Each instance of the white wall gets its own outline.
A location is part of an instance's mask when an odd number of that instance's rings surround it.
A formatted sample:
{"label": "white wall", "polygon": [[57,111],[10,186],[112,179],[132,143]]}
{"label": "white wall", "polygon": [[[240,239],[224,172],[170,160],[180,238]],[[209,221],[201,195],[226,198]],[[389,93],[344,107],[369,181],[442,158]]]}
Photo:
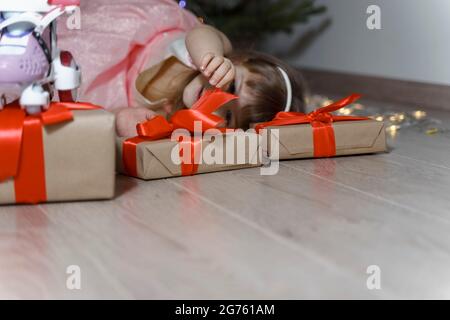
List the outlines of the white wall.
{"label": "white wall", "polygon": [[[340,71],[399,79],[450,85],[450,0],[317,0],[328,7],[328,11],[325,15],[313,19],[309,25],[300,26],[294,35],[286,36],[282,35],[274,37],[269,44],[270,50],[276,52],[285,52],[305,31],[316,28],[327,17],[331,18],[331,25],[322,32],[305,50],[290,55],[287,59],[291,62],[301,66],[336,71]],[[370,4],[375,4],[381,7],[382,30],[370,31],[366,26],[367,15],[366,10]]]}

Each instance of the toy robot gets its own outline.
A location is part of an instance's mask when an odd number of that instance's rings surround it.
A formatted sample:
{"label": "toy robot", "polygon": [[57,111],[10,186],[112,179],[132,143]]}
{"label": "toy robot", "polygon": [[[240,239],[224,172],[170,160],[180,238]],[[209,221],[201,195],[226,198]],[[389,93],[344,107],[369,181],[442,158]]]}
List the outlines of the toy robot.
{"label": "toy robot", "polygon": [[80,4],[80,0],[0,0],[0,111],[10,98],[19,99],[20,105],[30,114],[37,114],[47,109],[56,90],[61,102],[75,102],[77,98],[77,92],[81,82],[81,73],[70,52],[59,50],[57,46],[56,25],[56,20],[64,14],[72,14]]}

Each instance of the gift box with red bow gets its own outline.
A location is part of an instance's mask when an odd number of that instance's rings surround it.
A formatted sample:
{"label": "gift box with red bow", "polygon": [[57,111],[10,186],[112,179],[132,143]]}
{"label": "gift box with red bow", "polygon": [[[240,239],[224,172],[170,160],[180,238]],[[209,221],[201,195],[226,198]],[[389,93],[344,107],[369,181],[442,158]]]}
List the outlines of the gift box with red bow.
{"label": "gift box with red bow", "polygon": [[225,121],[213,113],[225,104],[238,97],[217,89],[208,91],[203,96],[191,109],[178,111],[168,121],[160,115],[137,126],[138,136],[130,138],[121,138],[117,139],[118,171],[124,174],[146,180],[192,175],[196,174],[255,167],[261,166],[259,143],[259,134],[227,129],[219,127]]}
{"label": "gift box with red bow", "polygon": [[28,115],[20,107],[17,101],[4,107],[0,112],[0,204],[12,204],[16,203],[33,204],[45,202],[54,202],[99,199],[109,199],[114,196],[115,174],[115,123],[113,115],[96,106],[83,103],[52,103],[47,111],[37,115]]}
{"label": "gift box with red bow", "polygon": [[385,152],[387,148],[385,130],[383,122],[379,122],[365,117],[335,115],[331,113],[356,101],[361,96],[354,94],[337,102],[308,114],[293,112],[279,112],[273,121],[259,124],[255,128],[263,136],[262,147],[269,158],[273,160],[280,160],[310,158],[317,158]]}

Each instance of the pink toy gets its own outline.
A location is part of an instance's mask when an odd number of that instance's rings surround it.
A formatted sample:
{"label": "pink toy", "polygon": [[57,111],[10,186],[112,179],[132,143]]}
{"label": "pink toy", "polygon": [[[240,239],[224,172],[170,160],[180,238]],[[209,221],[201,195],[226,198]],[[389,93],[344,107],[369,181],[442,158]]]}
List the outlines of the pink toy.
{"label": "pink toy", "polygon": [[64,14],[72,14],[80,4],[80,0],[0,0],[0,94],[1,98],[0,110],[9,98],[14,99],[20,97],[20,105],[30,114],[36,114],[48,108],[54,90],[58,91],[59,99],[64,102],[74,102],[77,98],[77,90],[81,84],[81,73],[72,56],[69,52],[59,50],[57,46],[56,31],[56,20]]}

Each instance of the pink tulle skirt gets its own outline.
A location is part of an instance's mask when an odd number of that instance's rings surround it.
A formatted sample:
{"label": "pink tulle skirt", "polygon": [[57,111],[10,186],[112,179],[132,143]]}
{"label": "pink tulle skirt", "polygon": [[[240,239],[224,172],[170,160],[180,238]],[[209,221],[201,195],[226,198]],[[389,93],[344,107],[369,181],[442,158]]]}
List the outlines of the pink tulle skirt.
{"label": "pink tulle skirt", "polygon": [[80,92],[80,100],[98,104],[110,110],[119,107],[134,106],[133,90],[134,83],[139,73],[145,68],[162,61],[167,53],[167,48],[174,39],[178,38],[199,23],[195,16],[179,7],[175,0],[83,0],[81,7],[81,30],[69,30],[63,18],[59,23],[59,47],[63,50],[71,51],[82,70],[83,82]]}

